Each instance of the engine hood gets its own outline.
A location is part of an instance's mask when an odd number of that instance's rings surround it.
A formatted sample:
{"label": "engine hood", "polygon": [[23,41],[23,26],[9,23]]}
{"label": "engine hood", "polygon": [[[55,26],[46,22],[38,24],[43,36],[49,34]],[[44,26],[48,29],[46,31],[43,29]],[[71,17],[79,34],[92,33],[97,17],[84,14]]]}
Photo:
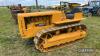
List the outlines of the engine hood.
{"label": "engine hood", "polygon": [[88,7],[83,7],[85,8],[92,9],[94,7],[86,6]]}

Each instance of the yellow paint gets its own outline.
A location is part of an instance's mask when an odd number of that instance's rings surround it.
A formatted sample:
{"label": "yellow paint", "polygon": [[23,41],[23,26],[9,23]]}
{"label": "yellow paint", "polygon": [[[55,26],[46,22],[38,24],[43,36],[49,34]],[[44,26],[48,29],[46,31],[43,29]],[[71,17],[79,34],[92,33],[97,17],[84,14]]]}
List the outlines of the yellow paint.
{"label": "yellow paint", "polygon": [[[73,20],[71,20],[67,19],[64,13],[60,11],[47,11],[43,12],[39,12],[27,13],[19,13],[18,16],[18,22],[20,34],[21,34],[22,38],[26,38],[25,39],[34,37],[36,34],[38,32],[43,29],[48,29],[46,28],[52,27],[56,24],[66,23],[70,22],[81,21],[83,17],[82,18],[82,13],[81,12],[77,13],[75,13],[75,16]],[[49,25],[40,27],[36,27],[34,24],[34,22],[30,24],[27,25],[27,29],[25,28],[25,24],[24,17],[28,17],[33,16],[33,17],[42,16],[47,16],[45,15],[49,15],[53,16],[49,19],[51,19],[51,24]]]}
{"label": "yellow paint", "polygon": [[57,45],[63,44],[67,42],[73,41],[77,39],[83,38],[86,34],[86,32],[84,31],[80,32],[82,31],[77,31],[75,32],[67,33],[55,36],[47,40],[43,45],[44,48],[46,48]]}

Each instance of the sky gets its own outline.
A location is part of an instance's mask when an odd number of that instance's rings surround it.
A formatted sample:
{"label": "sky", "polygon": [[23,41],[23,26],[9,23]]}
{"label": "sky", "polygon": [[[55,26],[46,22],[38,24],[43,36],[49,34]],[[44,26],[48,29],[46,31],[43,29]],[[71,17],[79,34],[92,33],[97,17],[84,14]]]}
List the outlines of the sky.
{"label": "sky", "polygon": [[[0,6],[12,5],[21,4],[27,6],[35,5],[35,0],[0,0]],[[54,5],[58,5],[60,2],[61,1],[74,2],[82,4],[84,4],[88,3],[88,0],[38,0],[38,4],[41,5],[50,6]]]}

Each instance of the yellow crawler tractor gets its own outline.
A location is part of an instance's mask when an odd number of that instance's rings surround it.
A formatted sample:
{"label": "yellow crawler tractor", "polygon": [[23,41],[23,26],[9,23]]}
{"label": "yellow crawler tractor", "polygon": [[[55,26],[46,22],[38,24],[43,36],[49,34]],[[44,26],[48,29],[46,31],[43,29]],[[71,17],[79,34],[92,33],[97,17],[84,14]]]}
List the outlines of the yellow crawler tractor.
{"label": "yellow crawler tractor", "polygon": [[87,30],[85,25],[79,22],[82,20],[83,20],[83,14],[80,10],[79,12],[78,9],[73,9],[70,14],[68,11],[68,14],[65,10],[65,7],[68,7],[68,3],[66,3],[62,2],[61,5],[63,5],[63,9],[59,10],[61,11],[57,10],[49,11],[40,12],[26,13],[22,13],[18,14],[18,20],[19,30],[21,35],[23,39],[29,39],[33,38],[33,39],[36,49],[40,50],[42,52],[46,52],[50,51],[55,47],[66,44],[66,43],[74,41],[82,38],[86,36],[87,32],[85,31]]}

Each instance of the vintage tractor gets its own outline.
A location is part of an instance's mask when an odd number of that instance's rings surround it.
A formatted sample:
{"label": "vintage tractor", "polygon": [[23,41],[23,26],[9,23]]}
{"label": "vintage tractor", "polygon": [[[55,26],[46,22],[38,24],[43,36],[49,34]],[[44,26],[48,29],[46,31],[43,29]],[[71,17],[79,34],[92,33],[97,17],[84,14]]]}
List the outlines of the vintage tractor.
{"label": "vintage tractor", "polygon": [[[68,7],[70,7],[70,9],[77,8],[75,7],[80,7],[82,5],[78,3],[71,3],[62,1],[61,0],[60,5],[53,6],[53,8],[51,5],[52,8],[57,10],[61,10],[62,7],[64,7],[64,5],[68,4]],[[62,6],[62,4],[63,4],[63,5]],[[67,11],[68,11],[68,10],[67,9]]]}
{"label": "vintage tractor", "polygon": [[22,4],[18,4],[18,6],[14,5],[13,6],[9,6],[10,11],[13,19],[14,19],[16,24],[17,24],[18,20],[17,19],[17,14],[19,13],[23,13],[30,12],[30,9],[28,7],[22,6],[20,5]]}
{"label": "vintage tractor", "polygon": [[22,7],[20,3],[18,6],[12,5],[14,6],[9,6],[10,11],[13,19],[14,19],[16,24],[17,24],[18,20],[17,19],[17,14],[20,13],[24,13],[24,10],[23,12]]}
{"label": "vintage tractor", "polygon": [[100,1],[90,1],[89,3],[88,1],[88,6],[83,7],[83,11],[84,15],[89,16],[97,16],[95,15],[100,16]]}
{"label": "vintage tractor", "polygon": [[67,43],[72,42],[76,40],[80,39],[86,36],[87,34],[87,29],[85,25],[79,22],[84,19],[83,17],[83,13],[79,10],[78,12],[78,8],[76,9],[71,9],[73,10],[69,13],[65,13],[67,12],[65,11],[68,7],[69,9],[68,3],[65,4],[64,2],[61,2],[61,8],[60,12],[59,10],[53,10],[40,12],[26,13],[19,13],[18,16],[18,21],[19,29],[22,39],[32,39],[35,45],[36,49],[40,50],[42,52],[46,52],[50,51],[56,47],[58,47],[66,44]]}

